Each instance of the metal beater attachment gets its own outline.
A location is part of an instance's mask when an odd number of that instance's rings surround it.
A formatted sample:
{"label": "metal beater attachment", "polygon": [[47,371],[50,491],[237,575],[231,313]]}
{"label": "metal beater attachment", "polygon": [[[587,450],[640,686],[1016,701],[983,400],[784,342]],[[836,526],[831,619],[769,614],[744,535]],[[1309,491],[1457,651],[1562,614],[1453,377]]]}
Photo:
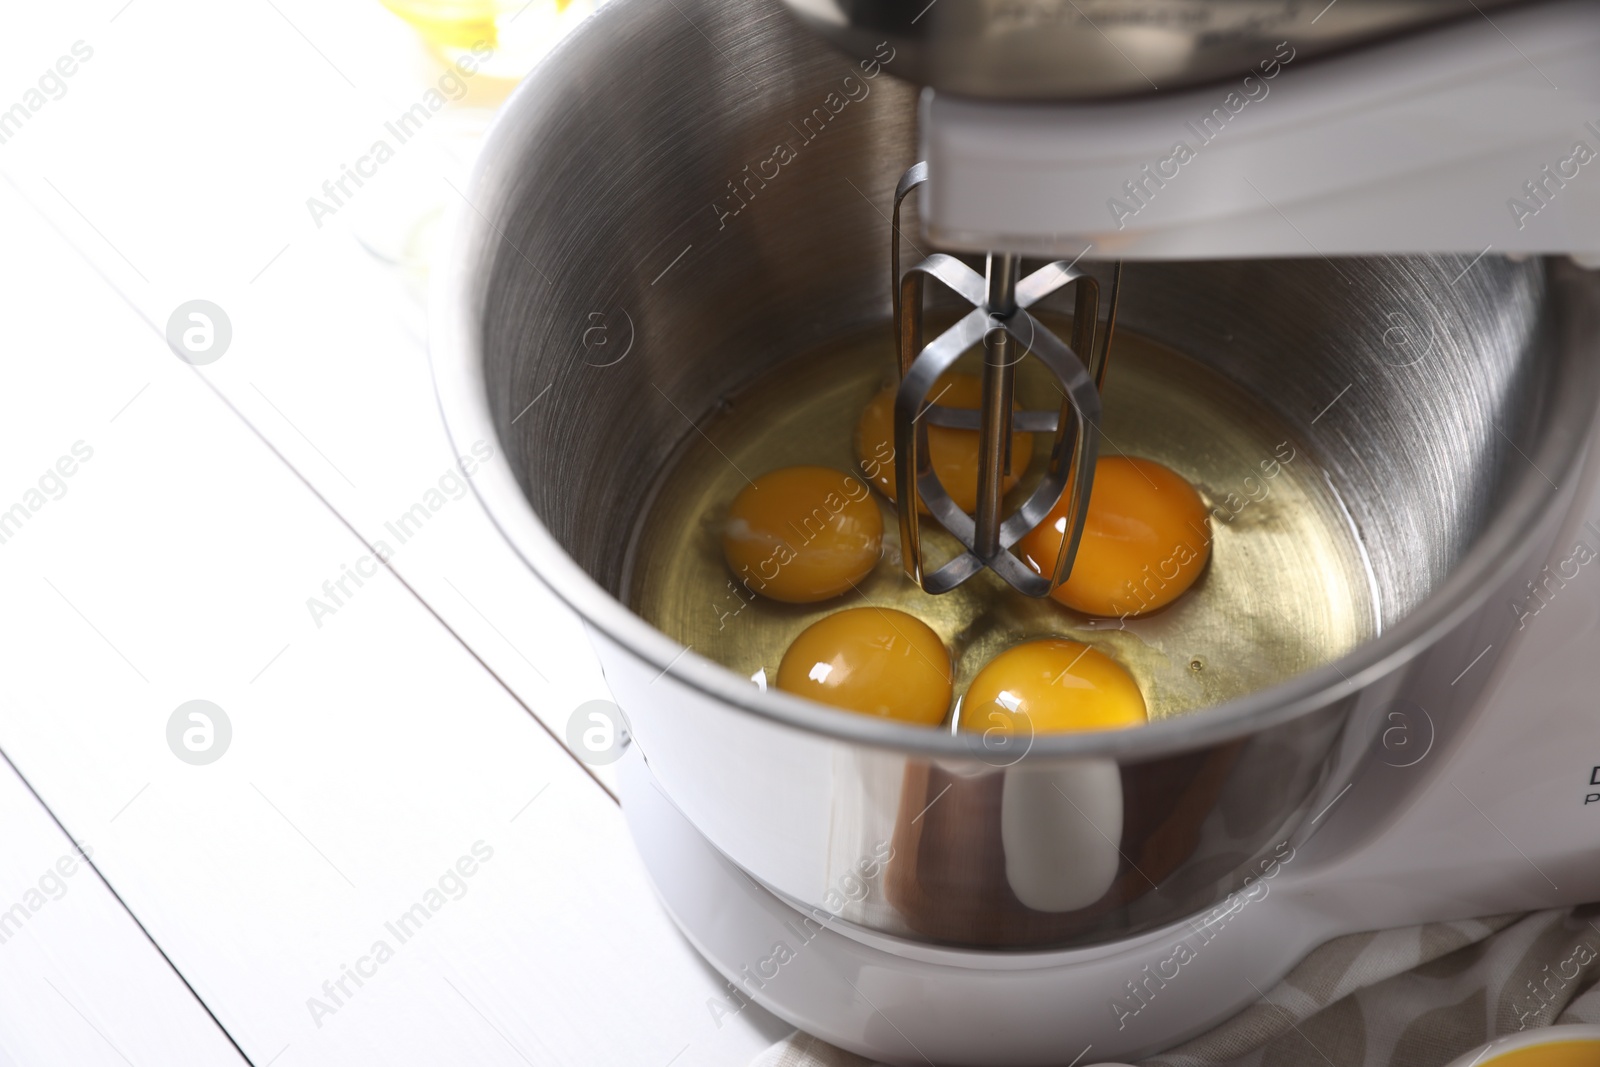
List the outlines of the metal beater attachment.
{"label": "metal beater attachment", "polygon": [[[1122,264],[1115,265],[1102,329],[1099,282],[1062,260],[1020,277],[1020,256],[991,252],[984,278],[952,256],[935,253],[901,274],[899,241],[901,205],[907,195],[927,179],[927,164],[919,162],[903,175],[896,190],[891,231],[892,290],[901,382],[894,405],[896,498],[906,572],[926,593],[945,594],[987,566],[1028,597],[1046,597],[1071,574],[1086,518],[1096,462],[1100,396],[1116,313]],[[979,431],[980,457],[976,515],[968,515],[954,503],[931,466],[927,424]],[[1001,514],[1005,477],[1010,474],[1012,433],[1054,432],[1046,474],[1021,507],[1007,517]],[[981,342],[985,352],[982,400],[979,410],[944,408],[926,400],[935,382],[962,354]],[[1065,492],[1069,523],[1051,575],[1039,575],[1009,549],[1046,516]],[[1013,411],[1015,366],[1029,354],[1041,360],[1053,374],[1064,396],[1060,411]],[[922,342],[924,285],[931,276],[971,304],[974,309],[926,346]],[[1026,309],[1066,284],[1076,284],[1073,339],[1070,349]],[[962,544],[964,551],[929,573],[922,558],[919,498],[935,521]]]}

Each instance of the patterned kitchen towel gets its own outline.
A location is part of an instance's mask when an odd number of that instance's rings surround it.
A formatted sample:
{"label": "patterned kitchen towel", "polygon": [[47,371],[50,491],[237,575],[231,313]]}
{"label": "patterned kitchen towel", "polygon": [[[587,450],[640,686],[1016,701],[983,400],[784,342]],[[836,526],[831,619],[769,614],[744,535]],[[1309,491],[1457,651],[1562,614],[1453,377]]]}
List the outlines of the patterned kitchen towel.
{"label": "patterned kitchen towel", "polygon": [[[1554,1023],[1600,1023],[1600,905],[1585,906],[1348,935],[1321,945],[1256,1003],[1205,1034],[1143,1062],[1144,1067],[1437,1067],[1497,1036]],[[751,1067],[870,1067],[870,1062],[798,1033],[760,1056]]]}

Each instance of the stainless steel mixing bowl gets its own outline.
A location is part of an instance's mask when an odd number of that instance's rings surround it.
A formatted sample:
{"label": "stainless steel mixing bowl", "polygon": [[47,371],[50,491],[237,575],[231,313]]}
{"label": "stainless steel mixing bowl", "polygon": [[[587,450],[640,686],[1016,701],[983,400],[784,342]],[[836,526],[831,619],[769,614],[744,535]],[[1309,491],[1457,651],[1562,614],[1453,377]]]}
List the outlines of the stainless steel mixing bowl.
{"label": "stainless steel mixing bowl", "polygon": [[[1122,322],[1231,378],[1299,432],[1348,506],[1371,562],[1383,632],[1331,664],[1207,710],[1127,732],[1036,737],[1027,753],[824,708],[753,684],[665,638],[620,602],[630,533],[673,448],[739,387],[808,347],[888,320],[886,206],[900,172],[916,159],[913,89],[895,81],[892,46],[850,64],[768,2],[614,0],[540,65],[506,105],[471,182],[452,251],[437,268],[431,349],[444,415],[457,445],[492,435],[502,446],[472,481],[486,508],[527,566],[586,619],[616,698],[660,787],[714,845],[776,894],[860,933],[1021,950],[1097,943],[1193,914],[1237,888],[1285,840],[1298,840],[1362,761],[1394,700],[1413,699],[1437,718],[1466,710],[1516,619],[1508,595],[1536,573],[1564,508],[1597,398],[1595,279],[1563,263],[1460,258],[1129,265]],[[1488,643],[1496,650],[1455,684],[1450,681]]]}

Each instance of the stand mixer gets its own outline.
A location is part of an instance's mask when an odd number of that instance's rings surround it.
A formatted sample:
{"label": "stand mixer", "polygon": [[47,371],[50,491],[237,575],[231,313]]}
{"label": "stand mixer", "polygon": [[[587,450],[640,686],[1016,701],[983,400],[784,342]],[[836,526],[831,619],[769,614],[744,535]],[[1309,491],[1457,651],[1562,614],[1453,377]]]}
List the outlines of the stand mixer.
{"label": "stand mixer", "polygon": [[[443,412],[457,445],[492,434],[503,444],[472,485],[525,564],[583,617],[634,739],[619,767],[624,814],[665,907],[728,985],[706,1008],[714,1026],[752,1001],[837,1045],[895,1064],[1039,1065],[1135,1058],[1172,1046],[1255,1002],[1312,947],[1344,932],[1600,900],[1600,736],[1593,713],[1600,606],[1600,453],[1591,430],[1600,396],[1600,283],[1590,271],[1600,238],[1600,4],[1314,4],[1180,0],[1149,4],[790,1],[801,20],[845,50],[844,59],[772,5],[615,0],[529,77],[490,136],[435,293],[432,352]],[[1330,661],[1202,710],[1112,734],[1033,736],[1023,752],[835,711],[751,684],[630,611],[640,471],[658,472],[757,376],[829,338],[866,329],[892,333],[901,375],[896,430],[901,558],[923,591],[948,594],[984,571],[1037,598],[1072,569],[1071,530],[1052,574],[1034,573],[1007,550],[1064,492],[1081,527],[1101,426],[1100,388],[1126,337],[1153,337],[1222,375],[1254,405],[1229,417],[1288,427],[1345,509],[1371,589],[1374,630]],[[982,439],[978,511],[954,508],[927,467],[926,423],[977,429]],[[1055,433],[1046,480],[1012,516],[999,511],[1007,443],[1017,430]],[[982,345],[985,399],[977,413],[940,408],[931,386],[950,360]],[[1011,412],[1011,373],[1029,356],[1043,361],[1065,398],[1060,411]],[[603,366],[582,357],[581,331],[620,308],[637,334],[631,357]],[[713,198],[778,136],[791,154],[734,215]],[[1032,851],[1066,889],[1056,905],[1007,882],[1005,852]],[[920,324],[928,276],[967,303],[955,326],[925,345]],[[915,496],[961,547],[939,566],[926,562]],[[1036,314],[1072,284],[1070,347]],[[1265,466],[1224,456],[1208,504]],[[592,129],[620,115],[630,151],[601,158]],[[972,826],[991,827],[1003,847],[951,849]],[[631,77],[597,89],[594,75],[622,57]],[[902,270],[901,241],[937,250]],[[878,68],[928,85],[918,102]],[[801,133],[794,115],[827,116]]]}

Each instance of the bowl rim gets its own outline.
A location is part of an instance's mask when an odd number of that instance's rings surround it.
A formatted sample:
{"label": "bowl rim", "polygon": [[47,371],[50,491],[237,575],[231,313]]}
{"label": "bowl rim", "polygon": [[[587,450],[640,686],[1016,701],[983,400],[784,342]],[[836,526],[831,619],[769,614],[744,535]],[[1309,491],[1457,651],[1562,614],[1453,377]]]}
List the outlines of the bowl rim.
{"label": "bowl rim", "polygon": [[[1567,511],[1595,420],[1600,361],[1566,350],[1557,359],[1566,379],[1549,393],[1549,410],[1539,412],[1537,446],[1527,461],[1556,479],[1526,478],[1517,486],[1442,583],[1399,621],[1336,660],[1208,708],[1126,730],[1035,735],[1023,759],[1104,756],[1138,760],[1229,741],[1336,704],[1418,656],[1480,608],[1532,556],[1531,534]],[[546,119],[561,110],[560,94],[546,91],[572,81],[587,46],[612,39],[637,5],[608,3],[560,42],[506,100],[487,135],[460,202],[452,205],[447,240],[430,277],[428,351],[441,416],[455,454],[475,440],[502,443],[488,401],[479,321],[501,232],[483,208],[486,189],[511,186],[506,172]],[[842,711],[773,689],[761,690],[723,665],[699,655],[650,625],[589,576],[544,526],[523,494],[502,446],[467,479],[492,522],[528,568],[590,628],[662,676],[716,700],[776,724],[848,743],[956,761],[980,759],[970,736]],[[1558,269],[1546,263],[1547,279],[1554,288]]]}
{"label": "bowl rim", "polygon": [[1495,1057],[1505,1052],[1573,1041],[1600,1043],[1600,1024],[1577,1023],[1573,1024],[1554,1024],[1500,1036],[1482,1045],[1477,1046],[1445,1065],[1445,1067],[1493,1067]]}

